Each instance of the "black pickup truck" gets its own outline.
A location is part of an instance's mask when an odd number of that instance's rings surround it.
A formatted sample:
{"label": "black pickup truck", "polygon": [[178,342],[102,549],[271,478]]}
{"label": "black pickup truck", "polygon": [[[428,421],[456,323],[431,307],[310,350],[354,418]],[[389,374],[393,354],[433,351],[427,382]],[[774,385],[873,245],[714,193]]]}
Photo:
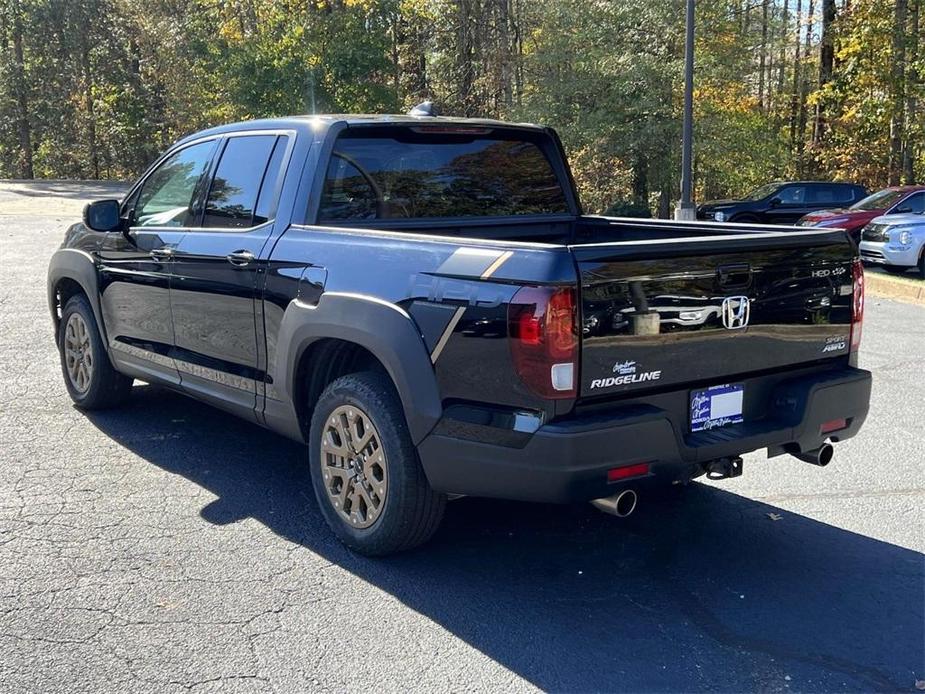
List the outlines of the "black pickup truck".
{"label": "black pickup truck", "polygon": [[684,484],[698,476],[728,477],[741,473],[741,454],[763,448],[824,466],[832,456],[831,444],[856,435],[867,414],[871,376],[856,366],[863,310],[863,276],[856,248],[843,231],[610,218],[583,214],[559,138],[550,128],[494,121],[418,116],[332,116],[263,120],[223,126],[189,136],[172,146],[122,199],[92,202],[51,260],[47,287],[66,388],[78,407],[114,407],[128,396],[134,379],[165,385],[305,443],[317,502],[336,535],[357,552],[383,554],[419,545],[437,529],[447,499],[469,495],[547,502],[588,501],[619,516],[634,510],[637,490],[653,483]]}

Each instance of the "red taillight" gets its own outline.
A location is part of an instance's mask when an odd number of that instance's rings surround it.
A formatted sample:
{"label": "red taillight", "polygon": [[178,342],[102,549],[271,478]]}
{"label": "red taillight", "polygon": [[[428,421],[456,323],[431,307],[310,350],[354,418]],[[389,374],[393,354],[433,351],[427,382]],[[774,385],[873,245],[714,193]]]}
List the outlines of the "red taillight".
{"label": "red taillight", "polygon": [[607,475],[608,482],[613,482],[635,477],[643,476],[649,474],[649,463],[642,463],[632,465],[614,468],[608,470]]}
{"label": "red taillight", "polygon": [[855,259],[852,266],[853,290],[853,300],[851,329],[850,352],[858,351],[861,340],[864,309],[864,272],[862,263],[859,259]]}
{"label": "red taillight", "polygon": [[509,331],[512,357],[516,371],[525,384],[541,397],[555,399],[571,398],[575,396],[577,379],[577,312],[575,292],[574,288],[558,288],[526,287],[519,290],[511,300],[509,307]]}

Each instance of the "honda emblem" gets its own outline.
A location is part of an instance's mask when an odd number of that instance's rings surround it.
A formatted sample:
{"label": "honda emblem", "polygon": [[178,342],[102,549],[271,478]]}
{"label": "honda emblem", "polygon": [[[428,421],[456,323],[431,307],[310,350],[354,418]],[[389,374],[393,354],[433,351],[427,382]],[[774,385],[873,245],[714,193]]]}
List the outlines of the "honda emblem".
{"label": "honda emblem", "polygon": [[724,327],[731,330],[744,328],[749,324],[750,310],[750,301],[748,297],[744,296],[734,296],[725,298],[722,303],[722,319]]}

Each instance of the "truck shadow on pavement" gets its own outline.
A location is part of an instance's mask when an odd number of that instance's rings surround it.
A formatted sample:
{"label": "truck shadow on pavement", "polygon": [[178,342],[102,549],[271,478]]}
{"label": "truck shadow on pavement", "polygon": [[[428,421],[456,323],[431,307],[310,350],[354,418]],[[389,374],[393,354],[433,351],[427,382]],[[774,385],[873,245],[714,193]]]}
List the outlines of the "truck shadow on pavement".
{"label": "truck shadow on pavement", "polygon": [[167,390],[137,386],[130,404],[120,411],[91,414],[91,422],[115,441],[164,470],[184,477],[219,497],[198,512],[206,522],[223,525],[252,517],[286,540],[301,545],[390,594],[506,668],[544,690],[575,691],[740,690],[912,690],[915,677],[923,678],[925,565],[921,554],[812,520],[699,483],[658,497],[642,496],[637,514],[621,521],[584,506],[550,506],[472,499],[451,502],[439,534],[421,550],[376,561],[353,555],[333,539],[317,509],[308,478],[305,448]]}

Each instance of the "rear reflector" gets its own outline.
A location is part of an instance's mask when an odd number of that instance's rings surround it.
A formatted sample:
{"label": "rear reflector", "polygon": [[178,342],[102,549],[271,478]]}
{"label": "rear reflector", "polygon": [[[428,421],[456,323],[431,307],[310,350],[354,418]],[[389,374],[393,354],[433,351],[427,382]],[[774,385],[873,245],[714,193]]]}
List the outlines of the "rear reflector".
{"label": "rear reflector", "polygon": [[641,463],[622,467],[613,468],[607,471],[607,476],[608,482],[613,482],[635,477],[645,476],[649,473],[650,463]]}
{"label": "rear reflector", "polygon": [[847,427],[847,420],[845,418],[832,420],[824,423],[820,426],[820,434],[826,434],[843,429]]}

